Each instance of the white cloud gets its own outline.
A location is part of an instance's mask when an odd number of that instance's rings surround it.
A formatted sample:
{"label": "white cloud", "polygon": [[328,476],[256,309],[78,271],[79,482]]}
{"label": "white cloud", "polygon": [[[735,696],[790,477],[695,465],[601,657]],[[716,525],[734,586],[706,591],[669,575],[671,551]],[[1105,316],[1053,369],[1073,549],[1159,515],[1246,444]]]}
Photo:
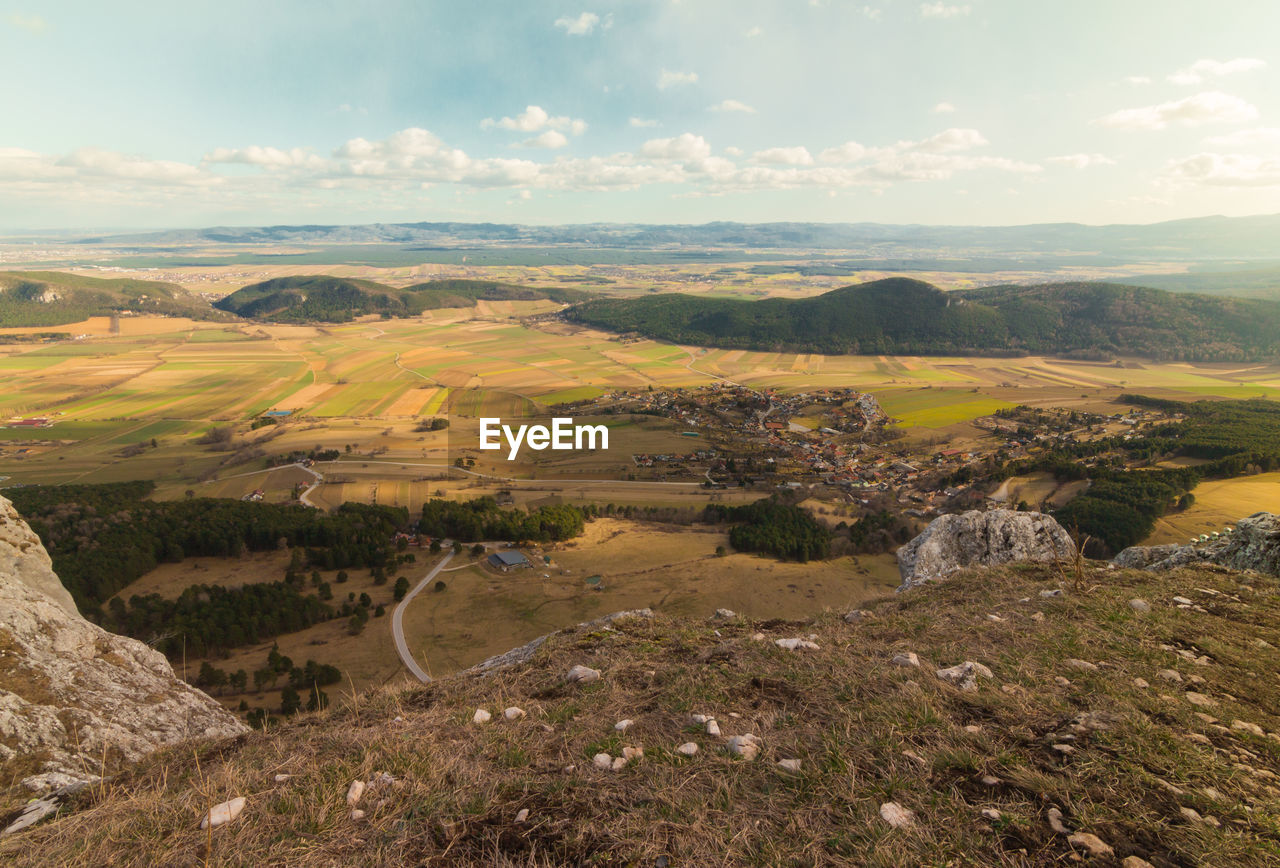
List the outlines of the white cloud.
{"label": "white cloud", "polygon": [[698,80],[698,75],[694,72],[682,72],[663,69],[660,74],[657,84],[658,88],[664,90],[674,87],[687,85],[696,83]]}
{"label": "white cloud", "polygon": [[1259,113],[1254,106],[1238,97],[1220,92],[1210,91],[1155,105],[1117,111],[1095,120],[1094,124],[1123,129],[1139,129],[1160,130],[1174,123],[1189,126],[1217,123],[1242,123],[1255,119]]}
{"label": "white cloud", "polygon": [[1255,58],[1236,58],[1228,61],[1221,62],[1210,59],[1202,59],[1168,76],[1170,82],[1181,85],[1193,85],[1202,83],[1206,78],[1224,76],[1264,68],[1268,65],[1265,61]]}
{"label": "white cloud", "polygon": [[734,146],[725,147],[723,152],[733,157],[738,157],[742,156],[744,152],[741,148]]}
{"label": "white cloud", "polygon": [[744,32],[744,36],[748,38],[754,38],[763,35],[764,31],[762,27],[758,26],[754,26]]}
{"label": "white cloud", "polygon": [[579,119],[573,119],[567,116],[551,116],[538,105],[528,105],[525,110],[514,118],[504,117],[496,121],[491,118],[484,119],[480,126],[485,129],[496,127],[503,129],[529,133],[536,132],[545,129],[568,131],[574,135],[581,135],[587,128],[586,121]]}
{"label": "white cloud", "polygon": [[906,143],[911,149],[939,153],[966,150],[988,144],[987,140],[976,129],[962,128],[950,128],[917,143]]}
{"label": "white cloud", "polygon": [[1079,153],[1067,155],[1048,157],[1045,162],[1068,166],[1076,169],[1083,169],[1100,165],[1114,165],[1116,161],[1102,154],[1094,153]]}
{"label": "white cloud", "polygon": [[1248,129],[1242,129],[1226,135],[1210,137],[1206,139],[1206,143],[1215,146],[1233,148],[1267,147],[1280,149],[1280,128],[1270,127],[1259,127]]}
{"label": "white cloud", "polygon": [[38,15],[28,15],[20,13],[12,13],[6,17],[10,25],[14,27],[37,35],[43,33],[47,28],[47,23],[44,18]]}
{"label": "white cloud", "polygon": [[880,20],[882,16],[882,10],[879,8],[868,6],[863,6],[861,10],[862,14],[869,20]]}
{"label": "white cloud", "polygon": [[658,159],[679,161],[704,159],[710,156],[711,148],[703,137],[685,133],[677,137],[648,140],[642,146],[639,153],[643,156]]}
{"label": "white cloud", "polygon": [[753,154],[752,159],[755,163],[800,166],[812,165],[814,160],[807,148],[800,146],[792,147],[776,147],[758,151]]}
{"label": "white cloud", "polygon": [[564,29],[567,35],[576,36],[583,36],[590,35],[599,26],[601,30],[608,29],[612,26],[612,15],[608,15],[602,20],[599,15],[589,11],[585,11],[576,17],[561,17],[554,22],[554,26]]}
{"label": "white cloud", "polygon": [[950,5],[943,2],[923,3],[920,8],[920,13],[923,18],[931,18],[950,19],[969,15],[971,11],[971,6],[967,4],[961,5]]}
{"label": "white cloud", "polygon": [[1170,161],[1162,172],[1162,180],[1176,184],[1200,184],[1212,186],[1241,187],[1263,187],[1280,185],[1280,157],[1234,154],[1203,153],[1182,159]]}
{"label": "white cloud", "polygon": [[840,146],[823,150],[819,155],[819,159],[825,163],[848,163],[860,160],[868,154],[868,149],[857,142],[851,141]]}
{"label": "white cloud", "polygon": [[1148,76],[1138,75],[1126,76],[1124,80],[1127,84],[1138,86],[1150,84],[1153,80]]}
{"label": "white cloud", "polygon": [[562,133],[556,130],[552,129],[544,132],[534,138],[528,139],[521,143],[521,147],[533,148],[554,149],[562,148],[568,144],[568,138]]}
{"label": "white cloud", "polygon": [[327,164],[324,159],[304,148],[294,148],[286,150],[273,147],[251,146],[235,149],[222,147],[214,149],[202,158],[202,164],[236,164],[251,165],[269,169],[312,168],[319,168]]}
{"label": "white cloud", "polygon": [[715,105],[709,107],[709,111],[729,113],[731,112],[755,114],[757,109],[736,99],[726,99]]}
{"label": "white cloud", "polygon": [[659,126],[659,121],[652,119],[646,119],[633,116],[629,120],[629,126],[633,128],[647,128]]}
{"label": "white cloud", "polygon": [[92,147],[83,147],[59,159],[56,164],[60,167],[74,169],[78,175],[155,184],[202,186],[217,183],[219,179],[193,165],[174,161],[155,160]]}
{"label": "white cloud", "polygon": [[936,104],[932,110],[935,113],[954,113],[957,109],[952,103],[944,101]]}

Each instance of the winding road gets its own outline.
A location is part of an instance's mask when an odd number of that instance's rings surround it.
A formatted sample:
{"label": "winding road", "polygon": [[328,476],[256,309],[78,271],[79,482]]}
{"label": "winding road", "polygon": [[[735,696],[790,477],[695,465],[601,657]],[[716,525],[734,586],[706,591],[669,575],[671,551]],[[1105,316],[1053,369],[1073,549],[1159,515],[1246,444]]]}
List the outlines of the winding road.
{"label": "winding road", "polygon": [[424,683],[432,681],[431,676],[419,666],[409,649],[403,634],[403,612],[416,595],[424,589],[449,562],[453,556],[453,552],[449,551],[443,557],[416,586],[412,588],[394,609],[391,621],[393,637],[399,655],[406,668],[419,680]]}

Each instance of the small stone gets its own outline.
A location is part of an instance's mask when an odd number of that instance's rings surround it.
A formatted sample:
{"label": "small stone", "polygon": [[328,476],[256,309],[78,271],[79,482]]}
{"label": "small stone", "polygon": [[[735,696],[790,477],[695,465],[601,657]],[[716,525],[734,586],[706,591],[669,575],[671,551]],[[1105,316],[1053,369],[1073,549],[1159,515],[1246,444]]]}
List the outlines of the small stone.
{"label": "small stone", "polygon": [[1074,658],[1068,658],[1063,661],[1063,664],[1069,667],[1083,671],[1090,672],[1094,672],[1099,671],[1099,667],[1095,664],[1091,662]]}
{"label": "small stone", "polygon": [[1068,837],[1068,843],[1075,848],[1085,850],[1092,858],[1102,858],[1114,856],[1114,850],[1094,834],[1083,832],[1078,832]]}
{"label": "small stone", "polygon": [[678,746],[675,750],[675,752],[683,756],[690,757],[696,755],[699,749],[697,744],[692,742],[687,742]]}
{"label": "small stone", "polygon": [[644,758],[644,751],[642,747],[633,747],[629,746],[623,748],[623,759],[629,762],[633,760],[638,760]]}
{"label": "small stone", "polygon": [[981,733],[981,727],[977,725],[971,725],[963,726],[963,730],[967,733],[972,734],[977,734]]}
{"label": "small stone", "polygon": [[753,760],[758,756],[760,749],[760,741],[754,734],[745,734],[731,737],[727,746],[730,754],[748,761]]}
{"label": "small stone", "polygon": [[593,765],[597,768],[603,770],[608,770],[612,769],[613,759],[608,753],[597,753],[593,758]]}
{"label": "small stone", "polygon": [[1185,597],[1180,596],[1176,596],[1172,599],[1174,603],[1184,606],[1189,606],[1193,605],[1193,601]]}
{"label": "small stone", "polygon": [[998,615],[989,613],[986,617],[989,621],[997,623],[1003,623],[1007,621],[1007,619]]}
{"label": "small stone", "polygon": [[1133,683],[1135,687],[1142,689],[1147,689],[1151,686],[1146,680],[1140,677],[1138,677],[1133,679]]}
{"label": "small stone", "polygon": [[1052,745],[1053,750],[1063,755],[1069,755],[1075,753],[1075,748],[1071,745],[1063,743],[1057,743]]}
{"label": "small stone", "polygon": [[711,719],[707,715],[696,713],[691,715],[691,718],[694,723],[701,724],[705,724],[708,719]]}
{"label": "small stone", "polygon": [[937,677],[956,685],[962,690],[968,691],[977,690],[977,677],[991,678],[993,674],[990,669],[981,664],[970,660],[949,668],[936,670]]}
{"label": "small stone", "polygon": [[1182,816],[1186,819],[1193,822],[1202,822],[1203,820],[1202,816],[1193,808],[1184,806],[1179,809]]}
{"label": "small stone", "polygon": [[291,779],[293,775],[289,774],[276,774],[272,780],[276,783],[282,783],[286,782]]}
{"label": "small stone", "polygon": [[904,808],[895,802],[886,802],[881,805],[879,809],[880,816],[893,828],[905,828],[914,824],[914,814],[911,810]]}
{"label": "small stone", "polygon": [[213,806],[204,817],[199,825],[201,829],[215,828],[234,820],[244,809],[246,802],[245,797],[239,797]]}
{"label": "small stone", "polygon": [[561,771],[565,774],[571,774],[576,772],[577,768],[575,764],[570,764],[565,766]]}
{"label": "small stone", "polygon": [[1030,616],[1031,620],[1038,623],[1045,621],[1045,616],[1043,612],[1037,611]]}
{"label": "small stone", "polygon": [[725,608],[717,608],[712,618],[720,620],[727,620],[735,618],[737,615],[735,611]]}
{"label": "small stone", "polygon": [[980,782],[985,786],[991,787],[998,786],[1001,782],[998,777],[989,774],[981,777]]}
{"label": "small stone", "polygon": [[798,775],[801,771],[801,760],[797,759],[781,759],[776,764],[777,768],[781,771],[788,774]]}
{"label": "small stone", "polygon": [[1048,823],[1053,831],[1058,834],[1065,835],[1071,834],[1070,830],[1063,824],[1063,816],[1060,810],[1055,807],[1050,807],[1047,812]]}
{"label": "small stone", "polygon": [[545,723],[540,723],[538,728],[543,732],[548,733],[554,732],[554,728],[551,724]]}
{"label": "small stone", "polygon": [[722,734],[717,721],[713,718],[708,718],[705,725],[706,733],[711,736],[718,737]]}
{"label": "small stone", "polygon": [[1150,611],[1150,605],[1146,600],[1139,598],[1134,598],[1129,601],[1130,608],[1139,613],[1145,613]]}
{"label": "small stone", "polygon": [[786,650],[819,650],[820,646],[814,642],[800,637],[794,637],[792,638],[784,638],[775,640],[775,645]]}
{"label": "small stone", "polygon": [[1156,778],[1156,783],[1175,796],[1181,796],[1185,795],[1185,791],[1168,781],[1162,779]]}
{"label": "small stone", "polygon": [[1170,682],[1181,682],[1182,678],[1181,674],[1175,670],[1167,669],[1161,669],[1156,674],[1157,677]]}
{"label": "small stone", "polygon": [[526,808],[520,810],[516,815],[514,821],[515,823],[520,824],[524,823],[528,818],[530,811]]}
{"label": "small stone", "polygon": [[732,719],[740,719],[742,714],[735,712],[731,712],[727,715]]}
{"label": "small stone", "polygon": [[985,819],[994,822],[1001,820],[1002,815],[999,810],[992,808],[986,808],[981,810],[980,814]]}
{"label": "small stone", "polygon": [[350,819],[353,821],[358,821],[363,820],[366,815],[366,811],[356,808],[358,809],[352,809],[350,813]]}
{"label": "small stone", "polygon": [[1206,787],[1201,790],[1207,797],[1215,801],[1223,801],[1226,799],[1221,792],[1212,787]]}
{"label": "small stone", "polygon": [[1204,685],[1208,683],[1202,676],[1191,674],[1186,677],[1187,683],[1194,685]]}
{"label": "small stone", "polygon": [[843,618],[846,623],[857,623],[867,618],[871,615],[871,612],[867,610],[857,610],[846,613]]}
{"label": "small stone", "polygon": [[570,683],[589,683],[600,679],[601,674],[598,670],[579,664],[573,666],[566,675],[566,681]]}
{"label": "small stone", "polygon": [[1187,691],[1184,695],[1187,701],[1199,707],[1210,707],[1216,704],[1214,700],[1204,694],[1193,691]]}
{"label": "small stone", "polygon": [[1194,716],[1206,724],[1210,725],[1218,723],[1218,718],[1203,712],[1195,712]]}
{"label": "small stone", "polygon": [[503,713],[504,718],[508,721],[515,721],[523,718],[527,715],[523,709],[513,706],[505,709]]}
{"label": "small stone", "polygon": [[619,771],[627,765],[628,760],[623,757],[612,758],[611,768],[614,772]]}
{"label": "small stone", "polygon": [[1266,736],[1264,731],[1258,724],[1240,720],[1234,720],[1231,725],[1231,729],[1247,732],[1260,738]]}
{"label": "small stone", "polygon": [[1130,855],[1121,861],[1121,868],[1154,868],[1153,864],[1139,857]]}
{"label": "small stone", "polygon": [[756,632],[750,637],[752,641],[759,642],[765,641],[767,637],[764,633],[760,632]]}
{"label": "small stone", "polygon": [[1206,736],[1200,733],[1189,733],[1184,736],[1189,741],[1206,746],[1212,746],[1212,741]]}
{"label": "small stone", "polygon": [[476,724],[483,724],[489,722],[491,719],[491,715],[489,711],[482,709],[477,709],[473,715],[472,722]]}
{"label": "small stone", "polygon": [[893,657],[891,662],[895,665],[902,667],[919,667],[920,663],[917,655],[913,652],[906,652],[898,654]]}
{"label": "small stone", "polygon": [[1048,599],[1062,597],[1064,592],[1060,589],[1054,589],[1052,590],[1041,590],[1039,593],[1039,597],[1043,599]]}
{"label": "small stone", "polygon": [[630,719],[624,719],[616,722],[614,729],[619,732],[626,732],[630,727],[634,725],[634,721]]}
{"label": "small stone", "polygon": [[346,801],[348,805],[353,807],[359,802],[363,795],[365,790],[365,782],[358,780],[354,780],[349,786],[346,796]]}
{"label": "small stone", "polygon": [[1054,680],[1057,685],[1063,687],[1067,687],[1071,685],[1070,680],[1062,676],[1055,676]]}
{"label": "small stone", "polygon": [[904,750],[901,755],[924,766],[929,766],[929,761],[912,750]]}

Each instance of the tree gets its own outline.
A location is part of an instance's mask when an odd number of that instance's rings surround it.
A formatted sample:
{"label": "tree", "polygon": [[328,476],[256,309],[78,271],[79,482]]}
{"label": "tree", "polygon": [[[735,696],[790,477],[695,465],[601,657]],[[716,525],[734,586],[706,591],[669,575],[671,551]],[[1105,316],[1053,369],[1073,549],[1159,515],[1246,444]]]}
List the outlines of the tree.
{"label": "tree", "polygon": [[347,572],[344,570],[339,570],[335,577],[335,581],[340,584],[347,582],[349,577]]}
{"label": "tree", "polygon": [[243,693],[246,689],[248,678],[248,674],[246,670],[242,668],[232,673],[229,677],[229,682],[233,690],[238,693]]}
{"label": "tree", "polygon": [[301,699],[296,689],[289,684],[281,690],[281,714],[286,716],[296,714],[301,708]]}
{"label": "tree", "polygon": [[724,546],[716,546],[716,557],[721,558],[728,554],[728,551],[726,551]]}
{"label": "tree", "polygon": [[394,599],[398,602],[404,599],[410,589],[410,585],[408,579],[401,575],[397,580],[393,589]]}

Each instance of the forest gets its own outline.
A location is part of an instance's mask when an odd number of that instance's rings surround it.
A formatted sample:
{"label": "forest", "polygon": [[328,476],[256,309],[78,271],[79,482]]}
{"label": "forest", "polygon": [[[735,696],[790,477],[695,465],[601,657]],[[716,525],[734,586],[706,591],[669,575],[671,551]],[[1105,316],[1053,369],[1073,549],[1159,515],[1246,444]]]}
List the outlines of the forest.
{"label": "forest", "polygon": [[475,542],[483,540],[504,540],[516,542],[548,542],[569,539],[582,533],[587,513],[575,506],[564,504],[541,506],[531,511],[501,508],[493,497],[482,497],[466,502],[431,499],[423,507],[419,528],[422,533],[439,538],[451,538],[460,542]]}

